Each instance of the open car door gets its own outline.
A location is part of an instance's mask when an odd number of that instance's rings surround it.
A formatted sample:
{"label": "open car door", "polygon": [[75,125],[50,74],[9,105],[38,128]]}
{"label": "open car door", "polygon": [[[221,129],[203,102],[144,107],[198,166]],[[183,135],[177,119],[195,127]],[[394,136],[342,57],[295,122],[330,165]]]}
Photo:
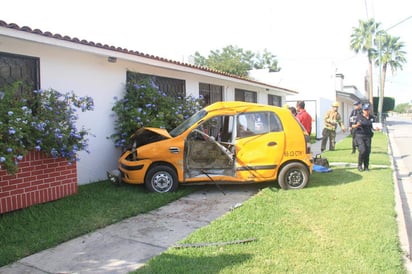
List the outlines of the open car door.
{"label": "open car door", "polygon": [[194,179],[211,178],[218,176],[236,176],[235,163],[234,147],[232,143],[232,133],[234,124],[233,116],[217,116],[219,117],[214,117],[202,124],[191,132],[188,136],[185,142],[184,155],[184,174],[185,180]]}

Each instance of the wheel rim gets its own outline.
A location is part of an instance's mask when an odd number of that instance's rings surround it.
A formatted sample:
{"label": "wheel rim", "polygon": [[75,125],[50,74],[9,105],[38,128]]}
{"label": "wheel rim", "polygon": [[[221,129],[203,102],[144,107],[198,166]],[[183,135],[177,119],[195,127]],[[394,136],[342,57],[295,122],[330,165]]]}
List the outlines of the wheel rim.
{"label": "wheel rim", "polygon": [[164,172],[159,172],[153,175],[152,182],[153,189],[157,192],[166,192],[170,190],[172,188],[173,184],[173,180],[172,176],[168,173]]}
{"label": "wheel rim", "polygon": [[291,187],[294,188],[299,187],[304,181],[304,174],[299,170],[295,169],[288,172],[286,179],[287,184]]}

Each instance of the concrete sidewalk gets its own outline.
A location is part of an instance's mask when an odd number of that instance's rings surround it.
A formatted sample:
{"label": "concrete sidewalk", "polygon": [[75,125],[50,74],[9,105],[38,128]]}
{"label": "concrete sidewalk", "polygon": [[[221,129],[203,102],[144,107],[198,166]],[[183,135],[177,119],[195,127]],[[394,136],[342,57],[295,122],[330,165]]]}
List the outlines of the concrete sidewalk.
{"label": "concrete sidewalk", "polygon": [[[267,184],[252,184],[250,185],[226,185],[222,186],[225,193],[213,186],[209,186],[156,210],[130,218],[96,231],[24,258],[10,265],[0,268],[0,274],[25,273],[35,274],[50,273],[126,273],[142,266],[151,258],[161,253],[185,238],[191,233],[197,229],[207,225],[212,221],[238,206],[258,192],[262,188]],[[313,155],[320,153],[321,139],[311,146]],[[339,132],[336,138],[337,143],[348,135]]]}
{"label": "concrete sidewalk", "polygon": [[[243,202],[253,196],[262,188],[268,186],[264,184],[252,184],[250,185],[226,185],[222,186],[224,193],[213,186],[209,186],[154,211],[136,216],[56,246],[24,258],[10,265],[0,268],[0,273],[4,274],[27,273],[33,274],[56,273],[127,273],[141,267],[151,258],[158,255],[185,238],[191,233],[197,229],[207,225],[212,221],[237,207],[241,206]],[[313,155],[320,153],[321,139],[311,146]],[[349,135],[341,132],[337,134],[336,142],[340,141]],[[407,241],[404,233],[401,241],[404,248]],[[405,227],[403,218],[399,218],[400,226]]]}
{"label": "concrete sidewalk", "polygon": [[27,273],[33,274],[56,273],[127,273],[140,267],[150,259],[176,244],[197,229],[207,225],[212,221],[241,205],[246,200],[253,196],[262,188],[268,186],[265,184],[253,184],[249,185],[227,185],[221,186],[224,192],[211,185],[204,188],[199,186],[200,190],[156,210],[136,216],[56,246],[24,258],[10,265],[0,268],[0,273],[4,274]]}

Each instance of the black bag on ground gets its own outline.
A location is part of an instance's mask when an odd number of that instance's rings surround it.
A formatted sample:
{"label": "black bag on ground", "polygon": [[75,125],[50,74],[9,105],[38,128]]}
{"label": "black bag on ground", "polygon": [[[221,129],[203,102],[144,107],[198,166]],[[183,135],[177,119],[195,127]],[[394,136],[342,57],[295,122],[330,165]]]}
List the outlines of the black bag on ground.
{"label": "black bag on ground", "polygon": [[314,160],[314,164],[317,165],[318,165],[329,168],[329,163],[327,159],[326,158],[322,158],[320,154],[316,154],[313,160]]}

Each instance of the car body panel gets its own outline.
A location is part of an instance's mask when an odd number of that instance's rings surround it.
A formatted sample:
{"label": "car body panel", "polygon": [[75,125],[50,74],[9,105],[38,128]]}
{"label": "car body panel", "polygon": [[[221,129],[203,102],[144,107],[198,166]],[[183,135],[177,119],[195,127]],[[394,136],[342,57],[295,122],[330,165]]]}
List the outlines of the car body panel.
{"label": "car body panel", "polygon": [[301,162],[307,167],[308,172],[312,173],[312,157],[306,134],[300,124],[288,109],[266,105],[242,102],[218,102],[204,108],[202,113],[196,114],[183,125],[168,133],[165,129],[147,128],[138,129],[132,137],[135,141],[131,149],[124,152],[120,158],[118,167],[124,182],[134,184],[143,184],[147,173],[151,166],[160,164],[172,167],[176,172],[179,183],[193,183],[219,181],[238,183],[260,182],[277,179],[280,168],[289,162]]}

